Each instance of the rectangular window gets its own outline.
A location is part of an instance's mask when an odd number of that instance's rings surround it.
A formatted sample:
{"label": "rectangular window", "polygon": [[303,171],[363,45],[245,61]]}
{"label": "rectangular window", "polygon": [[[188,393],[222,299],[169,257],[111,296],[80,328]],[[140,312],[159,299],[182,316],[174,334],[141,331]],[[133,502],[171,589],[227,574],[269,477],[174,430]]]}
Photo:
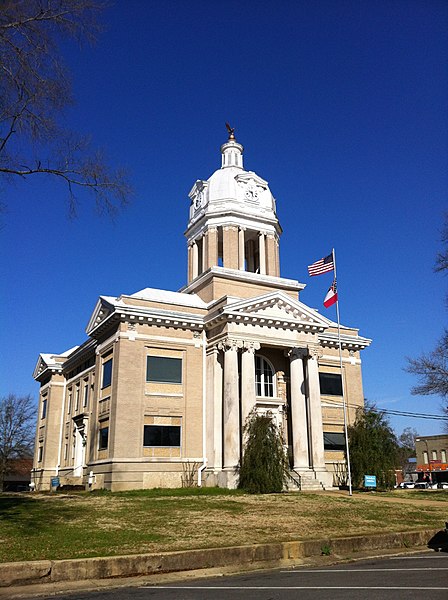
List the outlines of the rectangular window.
{"label": "rectangular window", "polygon": [[84,408],[87,407],[88,403],[88,393],[89,395],[88,386],[88,382],[86,381],[84,385],[84,391],[83,402],[83,406]]}
{"label": "rectangular window", "polygon": [[441,451],[441,459],[442,463],[446,463],[446,451],[447,450],[443,449]]}
{"label": "rectangular window", "polygon": [[319,373],[320,391],[321,395],[329,395],[342,396],[342,379],[340,374],[334,373]]}
{"label": "rectangular window", "polygon": [[39,446],[38,451],[38,462],[41,462],[43,457],[43,446]]}
{"label": "rectangular window", "polygon": [[428,453],[427,451],[423,451],[423,460],[424,464],[428,464],[429,462],[428,457]]}
{"label": "rectangular window", "polygon": [[76,387],[75,398],[75,412],[76,414],[79,410],[79,391],[80,393],[79,387],[79,383]]}
{"label": "rectangular window", "polygon": [[99,430],[99,442],[98,449],[100,450],[104,450],[108,448],[109,427],[104,427]]}
{"label": "rectangular window", "polygon": [[111,383],[112,373],[112,365],[113,359],[109,359],[109,360],[103,363],[102,382],[102,388],[110,387]]}
{"label": "rectangular window", "polygon": [[437,452],[438,451],[434,450],[432,452],[432,460],[437,460]]}
{"label": "rectangular window", "polygon": [[345,442],[345,437],[344,433],[326,432],[323,433],[324,439],[324,450],[333,450],[341,451],[345,450],[346,445]]}
{"label": "rectangular window", "polygon": [[68,409],[67,411],[69,415],[71,413],[72,397],[72,391],[71,388],[68,392]]}
{"label": "rectangular window", "polygon": [[45,396],[42,401],[42,405],[41,418],[44,419],[46,418],[47,406],[47,399]]}
{"label": "rectangular window", "polygon": [[181,426],[154,425],[144,425],[144,437],[143,444],[145,447],[149,446],[178,447],[180,446]]}
{"label": "rectangular window", "polygon": [[146,381],[150,382],[167,383],[173,383],[178,384],[182,383],[182,359],[178,358],[147,356],[147,366]]}
{"label": "rectangular window", "polygon": [[68,443],[66,443],[64,449],[64,460],[67,461],[68,459]]}

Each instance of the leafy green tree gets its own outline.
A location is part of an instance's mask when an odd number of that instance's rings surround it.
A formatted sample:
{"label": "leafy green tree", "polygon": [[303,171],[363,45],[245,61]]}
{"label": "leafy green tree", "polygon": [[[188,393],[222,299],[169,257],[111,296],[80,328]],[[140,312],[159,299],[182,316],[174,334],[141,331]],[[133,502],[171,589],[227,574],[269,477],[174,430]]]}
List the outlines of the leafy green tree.
{"label": "leafy green tree", "polygon": [[253,411],[248,417],[244,429],[245,444],[239,471],[239,487],[252,494],[269,493],[278,493],[282,491],[286,482],[288,465],[283,446],[283,441],[281,433],[269,414],[265,415],[258,414]]}
{"label": "leafy green tree", "polygon": [[383,413],[377,410],[375,406],[366,404],[364,408],[359,408],[354,425],[348,427],[348,434],[352,480],[353,486],[357,488],[363,487],[364,475],[375,475],[377,479],[377,487],[381,489],[391,488],[395,483],[395,470],[400,461],[398,452],[399,446],[395,435]]}

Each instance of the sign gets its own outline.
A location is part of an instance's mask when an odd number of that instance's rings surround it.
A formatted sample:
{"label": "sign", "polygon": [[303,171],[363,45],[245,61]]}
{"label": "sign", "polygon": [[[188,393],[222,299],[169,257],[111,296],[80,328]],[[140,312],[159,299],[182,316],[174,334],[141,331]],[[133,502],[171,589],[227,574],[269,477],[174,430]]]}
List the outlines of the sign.
{"label": "sign", "polygon": [[376,487],[377,485],[376,480],[376,476],[374,475],[365,475],[364,478],[364,486],[367,487]]}
{"label": "sign", "polygon": [[60,484],[60,478],[58,477],[53,477],[55,478],[51,478],[51,487],[58,487]]}

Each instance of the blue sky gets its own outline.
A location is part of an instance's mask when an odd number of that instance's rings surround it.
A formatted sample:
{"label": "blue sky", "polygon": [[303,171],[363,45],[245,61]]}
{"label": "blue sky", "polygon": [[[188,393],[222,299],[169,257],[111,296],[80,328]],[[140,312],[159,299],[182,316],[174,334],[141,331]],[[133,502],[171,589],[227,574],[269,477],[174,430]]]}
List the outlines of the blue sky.
{"label": "blue sky", "polygon": [[[74,129],[92,136],[95,145],[104,149],[112,163],[128,166],[136,193],[132,204],[113,220],[97,216],[89,197],[80,196],[78,219],[69,220],[65,187],[45,178],[31,178],[4,189],[2,200],[9,205],[1,226],[2,328],[1,395],[11,392],[38,396],[38,386],[31,377],[39,352],[61,352],[85,340],[85,327],[99,295],[118,295],[149,287],[177,290],[186,283],[186,244],[183,235],[188,219],[188,192],[196,179],[207,179],[220,165],[219,147],[226,139],[225,120],[235,126],[237,140],[245,146],[244,166],[269,181],[284,231],[280,245],[281,275],[308,283],[300,299],[335,319],[334,309],[325,310],[321,303],[331,281],[331,274],[309,279],[306,266],[336,248],[341,319],[374,341],[363,354],[364,394],[382,408],[439,414],[440,398],[410,396],[415,378],[403,371],[407,357],[432,349],[446,324],[446,278],[432,271],[447,203],[448,115],[448,5],[442,1],[280,1],[274,3],[165,0],[161,2],[129,0],[108,9],[103,18],[106,28],[94,48],[65,44],[62,52],[72,73],[76,104],[66,112],[66,122]],[[441,433],[442,422],[391,417],[391,423],[398,433],[410,425],[422,435]]]}

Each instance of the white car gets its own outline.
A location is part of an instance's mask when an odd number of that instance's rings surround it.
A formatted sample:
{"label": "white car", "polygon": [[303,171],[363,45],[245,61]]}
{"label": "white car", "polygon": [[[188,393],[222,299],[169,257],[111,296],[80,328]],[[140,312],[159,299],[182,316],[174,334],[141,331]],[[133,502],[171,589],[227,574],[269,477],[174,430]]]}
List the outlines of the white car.
{"label": "white car", "polygon": [[399,489],[413,489],[415,484],[411,481],[402,481],[398,486]]}

